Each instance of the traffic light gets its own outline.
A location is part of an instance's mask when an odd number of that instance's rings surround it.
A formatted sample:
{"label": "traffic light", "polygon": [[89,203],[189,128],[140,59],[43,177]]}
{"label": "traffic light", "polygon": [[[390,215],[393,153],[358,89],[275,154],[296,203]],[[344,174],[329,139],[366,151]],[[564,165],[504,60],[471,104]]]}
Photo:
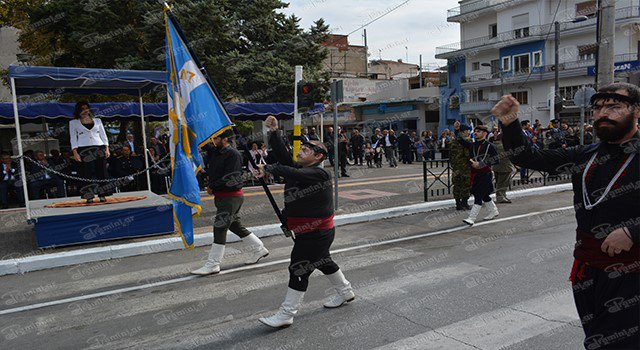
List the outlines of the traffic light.
{"label": "traffic light", "polygon": [[315,89],[314,84],[305,82],[300,80],[297,87],[298,103],[298,108],[313,108],[315,103],[314,99]]}

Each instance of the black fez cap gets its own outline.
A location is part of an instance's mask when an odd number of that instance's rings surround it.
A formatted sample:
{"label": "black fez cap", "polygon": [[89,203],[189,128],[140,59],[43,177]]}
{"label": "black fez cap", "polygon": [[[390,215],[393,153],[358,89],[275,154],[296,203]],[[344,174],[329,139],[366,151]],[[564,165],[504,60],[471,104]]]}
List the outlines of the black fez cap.
{"label": "black fez cap", "polygon": [[481,130],[486,132],[489,133],[489,130],[487,126],[485,125],[478,125],[474,128],[477,130]]}

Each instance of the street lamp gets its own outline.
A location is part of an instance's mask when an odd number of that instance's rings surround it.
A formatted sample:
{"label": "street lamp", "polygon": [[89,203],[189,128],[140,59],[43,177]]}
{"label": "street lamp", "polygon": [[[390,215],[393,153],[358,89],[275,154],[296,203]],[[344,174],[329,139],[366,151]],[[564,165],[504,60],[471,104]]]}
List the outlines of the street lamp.
{"label": "street lamp", "polygon": [[481,66],[487,67],[491,67],[491,73],[494,74],[497,70],[499,74],[500,80],[500,96],[501,98],[504,94],[504,89],[503,70],[501,66],[497,67],[489,63],[481,63]]}
{"label": "street lamp", "polygon": [[[568,21],[554,21],[555,33],[554,40],[555,44],[554,75],[554,106],[558,106],[559,102],[562,103],[559,94],[559,52],[560,30],[560,24],[569,23],[576,23],[585,21],[589,19],[587,16],[580,16]],[[558,118],[559,114],[559,109],[554,108],[554,118]]]}

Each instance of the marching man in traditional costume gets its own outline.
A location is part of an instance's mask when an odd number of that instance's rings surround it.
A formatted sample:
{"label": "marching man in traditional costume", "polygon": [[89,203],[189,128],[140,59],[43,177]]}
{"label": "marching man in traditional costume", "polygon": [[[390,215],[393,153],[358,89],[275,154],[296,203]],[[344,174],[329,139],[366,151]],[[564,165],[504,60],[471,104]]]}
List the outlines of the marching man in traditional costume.
{"label": "marching man in traditional costume", "polygon": [[334,226],[333,187],[330,173],[322,167],[322,162],[327,156],[327,148],[319,141],[304,142],[297,155],[297,162],[293,161],[283,142],[282,137],[277,131],[278,125],[275,117],[269,116],[265,123],[270,132],[269,141],[272,151],[279,163],[262,167],[257,171],[256,176],[263,176],[268,173],[285,178],[284,194],[285,204],[283,213],[286,218],[288,229],[294,232],[295,236],[289,268],[289,283],[285,299],[277,313],[271,317],[259,318],[261,322],[272,327],[289,327],[299,309],[308,286],[308,279],[314,270],[318,269],[330,280],[337,294],[323,305],[327,308],[336,308],[354,300],[355,296],[350,283],[346,279],[339,267],[331,258],[330,248],[334,238],[335,230]]}
{"label": "marching man in traditional costume", "polygon": [[207,275],[219,273],[225,249],[227,231],[230,230],[237,235],[244,241],[248,243],[248,249],[249,257],[245,264],[254,264],[269,254],[263,243],[257,236],[246,229],[242,224],[238,215],[244,200],[242,172],[242,156],[236,149],[231,146],[229,139],[232,135],[232,131],[228,131],[213,139],[213,146],[207,147],[208,173],[209,181],[207,191],[210,195],[214,195],[214,203],[217,209],[213,227],[214,235],[213,243],[207,259],[203,267],[190,273],[197,275]]}
{"label": "marching man in traditional costume", "polygon": [[469,150],[471,169],[471,192],[474,197],[474,203],[467,219],[462,221],[469,225],[473,225],[483,205],[486,205],[489,210],[489,214],[483,219],[492,220],[500,214],[495,203],[490,196],[494,191],[492,165],[498,164],[499,160],[498,154],[494,145],[487,140],[489,133],[489,129],[483,125],[478,125],[474,129],[475,142],[471,142],[462,138],[459,134],[461,123],[455,122],[454,127],[458,142],[463,146]]}
{"label": "marching man in traditional costume", "polygon": [[511,151],[513,164],[536,170],[571,173],[574,194],[573,199],[577,222],[576,243],[573,255],[575,259],[570,279],[573,285],[574,300],[585,332],[584,346],[588,349],[640,349],[640,153],[640,136],[637,123],[640,116],[640,88],[624,82],[601,87],[591,99],[595,131],[601,142],[592,145],[542,150],[533,147],[532,142],[523,134],[518,120],[519,104],[511,95],[504,96],[491,112],[503,123],[503,141],[506,149]]}

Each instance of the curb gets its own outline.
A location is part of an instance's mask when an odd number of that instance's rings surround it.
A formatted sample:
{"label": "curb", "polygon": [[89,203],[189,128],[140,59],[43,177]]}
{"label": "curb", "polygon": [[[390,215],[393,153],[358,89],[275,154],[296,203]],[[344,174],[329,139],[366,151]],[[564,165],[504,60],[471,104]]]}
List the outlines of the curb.
{"label": "curb", "polygon": [[[0,261],[0,276],[12,274],[22,274],[27,272],[107,260],[123,258],[184,249],[180,236],[162,239],[94,248],[83,249],[74,251],[48,254]],[[335,216],[334,221],[335,226],[340,226],[399,217],[452,207],[455,203],[453,199],[437,201],[384,209],[373,210],[360,213],[345,214]],[[517,198],[535,195],[541,195],[566,191],[572,189],[572,185],[569,183],[557,185],[508,192],[511,198]],[[281,235],[280,224],[271,224],[247,228],[259,237]],[[212,244],[213,232],[195,235],[194,240],[194,246],[198,247]],[[241,240],[235,235],[231,234],[228,237],[227,242],[235,242]]]}

